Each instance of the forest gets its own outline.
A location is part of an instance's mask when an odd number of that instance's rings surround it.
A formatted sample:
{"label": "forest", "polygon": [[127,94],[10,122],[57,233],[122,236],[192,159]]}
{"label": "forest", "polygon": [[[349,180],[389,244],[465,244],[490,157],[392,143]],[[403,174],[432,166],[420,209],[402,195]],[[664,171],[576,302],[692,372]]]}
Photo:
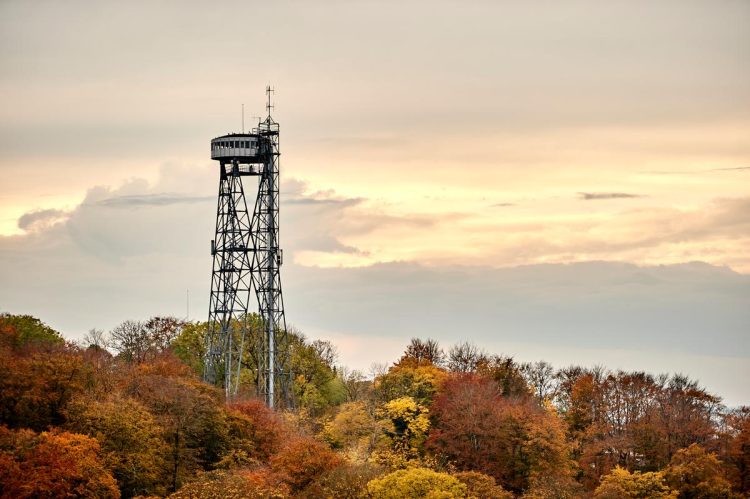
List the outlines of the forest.
{"label": "forest", "polygon": [[235,400],[225,400],[223,390],[201,381],[205,324],[166,317],[124,322],[108,332],[90,330],[82,341],[70,341],[36,317],[0,314],[0,498],[114,497],[229,498],[589,498],[740,498],[750,494],[750,407],[725,407],[720,398],[684,375],[613,371],[603,367],[554,367],[545,362],[521,363],[508,356],[485,352],[468,341],[444,348],[432,339],[404,338],[404,354],[391,365],[376,366],[366,374],[339,365],[334,344],[310,340],[298,331],[289,335],[290,362],[293,374],[293,407],[271,411],[254,396],[251,370],[247,369],[247,387]]}

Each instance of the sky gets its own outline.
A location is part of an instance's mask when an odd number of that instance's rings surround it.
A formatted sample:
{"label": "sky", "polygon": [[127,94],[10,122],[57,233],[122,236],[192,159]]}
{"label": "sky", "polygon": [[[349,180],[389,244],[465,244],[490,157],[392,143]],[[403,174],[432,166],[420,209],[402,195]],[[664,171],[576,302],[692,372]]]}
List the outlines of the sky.
{"label": "sky", "polygon": [[469,339],[489,352],[510,354],[521,360],[689,374],[732,406],[750,401],[750,295],[750,4],[744,1],[380,2],[1,2],[0,7],[0,311],[34,314],[73,339],[93,328],[110,329],[123,320],[169,314],[203,321],[207,315],[218,169],[209,159],[210,138],[241,129],[243,103],[247,126],[265,114],[265,85],[275,87],[273,116],[281,125],[283,286],[288,322],[310,337],[334,340],[344,364],[367,371],[372,364],[394,361],[412,336],[436,338],[445,346]]}

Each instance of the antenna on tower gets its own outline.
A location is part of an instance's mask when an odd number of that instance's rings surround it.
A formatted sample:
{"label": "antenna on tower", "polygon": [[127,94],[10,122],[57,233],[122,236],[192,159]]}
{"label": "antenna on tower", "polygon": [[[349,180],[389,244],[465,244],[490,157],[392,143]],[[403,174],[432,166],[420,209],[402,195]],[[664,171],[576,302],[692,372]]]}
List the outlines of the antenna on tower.
{"label": "antenna on tower", "polygon": [[268,118],[269,117],[271,116],[271,111],[274,107],[274,106],[271,101],[271,94],[274,93],[274,89],[269,85],[267,85],[266,90],[267,98],[267,102],[266,106]]}
{"label": "antenna on tower", "polygon": [[244,135],[245,130],[244,121],[244,102],[242,105],[242,132]]}

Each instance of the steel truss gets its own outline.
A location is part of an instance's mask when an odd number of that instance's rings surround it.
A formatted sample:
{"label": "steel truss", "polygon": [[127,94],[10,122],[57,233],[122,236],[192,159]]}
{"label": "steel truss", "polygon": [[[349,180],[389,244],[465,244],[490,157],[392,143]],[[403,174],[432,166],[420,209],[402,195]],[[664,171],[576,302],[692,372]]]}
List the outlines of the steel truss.
{"label": "steel truss", "polygon": [[[212,156],[221,162],[215,238],[212,244],[213,265],[204,376],[208,382],[223,384],[228,399],[236,397],[240,391],[243,373],[252,373],[256,395],[263,397],[269,407],[291,404],[288,342],[280,275],[283,256],[279,244],[279,125],[270,116],[270,89],[266,89],[269,96],[268,117],[250,134],[224,136],[252,139],[257,146],[248,157]],[[258,187],[253,213],[249,214],[242,181],[243,176],[258,176]],[[255,292],[260,321],[254,321],[249,309],[251,291]]]}

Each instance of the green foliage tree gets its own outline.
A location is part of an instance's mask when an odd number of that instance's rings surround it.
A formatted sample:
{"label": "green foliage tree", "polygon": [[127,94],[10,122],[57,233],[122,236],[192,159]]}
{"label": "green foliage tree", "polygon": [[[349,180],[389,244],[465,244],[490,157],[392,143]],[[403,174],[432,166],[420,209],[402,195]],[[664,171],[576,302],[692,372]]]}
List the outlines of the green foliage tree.
{"label": "green foliage tree", "polygon": [[0,315],[0,341],[14,348],[20,348],[26,346],[63,345],[64,340],[61,334],[44,323],[40,320],[30,315],[14,315],[5,313]]}
{"label": "green foliage tree", "polygon": [[204,363],[206,344],[206,337],[208,326],[208,322],[190,322],[185,324],[178,335],[171,341],[171,346],[176,356],[191,368],[196,375],[202,376]]}
{"label": "green foliage tree", "polygon": [[290,344],[290,360],[291,370],[295,375],[293,390],[300,407],[306,410],[310,416],[317,417],[321,415],[330,407],[346,400],[346,391],[344,385],[335,373],[333,363],[336,358],[335,350],[330,342],[318,341],[308,343],[302,335],[292,333],[288,333]]}

